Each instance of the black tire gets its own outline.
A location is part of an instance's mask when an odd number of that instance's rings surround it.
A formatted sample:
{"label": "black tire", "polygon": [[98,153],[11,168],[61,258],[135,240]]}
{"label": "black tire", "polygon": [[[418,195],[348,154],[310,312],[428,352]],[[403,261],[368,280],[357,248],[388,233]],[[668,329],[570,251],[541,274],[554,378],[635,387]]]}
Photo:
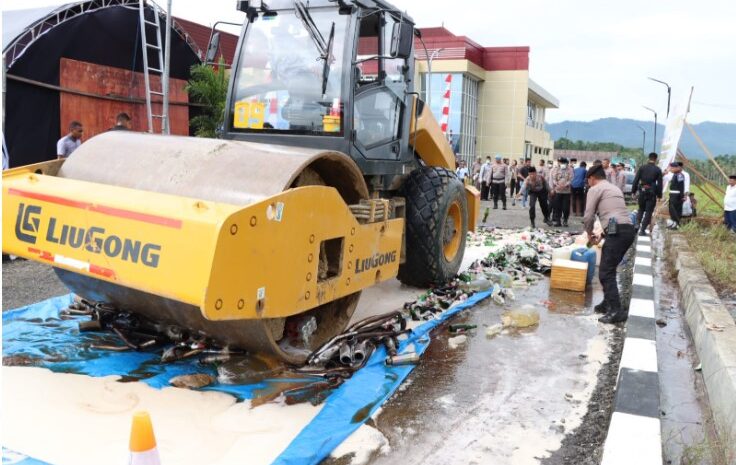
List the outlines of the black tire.
{"label": "black tire", "polygon": [[[431,167],[423,167],[412,172],[403,185],[401,190],[406,202],[406,224],[405,228],[406,252],[406,261],[399,267],[398,278],[402,283],[414,286],[423,287],[435,284],[444,284],[456,275],[461,264],[465,247],[467,226],[467,202],[463,185],[453,172],[443,168]],[[450,247],[450,257],[446,255],[446,245]],[[458,214],[460,228],[455,227]],[[456,252],[451,254],[457,244]]]}

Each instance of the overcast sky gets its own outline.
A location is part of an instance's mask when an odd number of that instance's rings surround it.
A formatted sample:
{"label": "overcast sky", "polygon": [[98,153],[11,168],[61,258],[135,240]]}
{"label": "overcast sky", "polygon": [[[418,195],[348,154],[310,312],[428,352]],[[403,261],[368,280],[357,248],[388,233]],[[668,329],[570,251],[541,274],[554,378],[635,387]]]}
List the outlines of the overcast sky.
{"label": "overcast sky", "polygon": [[[673,88],[673,102],[684,99],[691,85],[695,87],[689,121],[696,123],[703,121],[736,122],[736,0],[712,0],[697,2],[690,0],[620,0],[613,2],[582,0],[517,0],[500,2],[477,0],[434,1],[430,0],[394,0],[394,4],[408,12],[420,27],[443,25],[457,35],[465,35],[484,46],[516,46],[527,45],[531,47],[530,76],[560,100],[560,109],[547,112],[547,121],[578,120],[585,121],[609,116],[642,119],[653,117],[642,105],[654,108],[663,120],[666,112],[666,87],[645,79],[650,76],[670,83]],[[235,0],[173,0],[173,15],[208,25],[218,20],[242,21],[242,14],[234,10]],[[2,9],[28,8],[58,3],[50,0],[2,0]],[[159,5],[165,5],[167,0],[158,0]]]}

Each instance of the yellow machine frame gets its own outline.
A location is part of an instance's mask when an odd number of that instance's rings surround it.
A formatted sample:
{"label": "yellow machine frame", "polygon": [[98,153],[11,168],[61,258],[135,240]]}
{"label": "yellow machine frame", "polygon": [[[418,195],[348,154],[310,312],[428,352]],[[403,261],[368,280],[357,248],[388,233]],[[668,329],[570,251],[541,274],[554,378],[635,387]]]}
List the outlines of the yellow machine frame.
{"label": "yellow machine frame", "polygon": [[[294,188],[242,208],[236,206],[171,195],[61,178],[40,173],[54,174],[61,163],[56,161],[9,170],[3,173],[3,214],[15,216],[15,220],[3,219],[3,252],[50,263],[55,267],[197,306],[208,320],[275,318],[298,314],[396,276],[400,260],[404,219],[394,219],[364,224],[358,222],[338,192],[332,187],[314,186]],[[320,270],[320,257],[326,254],[330,269]]]}

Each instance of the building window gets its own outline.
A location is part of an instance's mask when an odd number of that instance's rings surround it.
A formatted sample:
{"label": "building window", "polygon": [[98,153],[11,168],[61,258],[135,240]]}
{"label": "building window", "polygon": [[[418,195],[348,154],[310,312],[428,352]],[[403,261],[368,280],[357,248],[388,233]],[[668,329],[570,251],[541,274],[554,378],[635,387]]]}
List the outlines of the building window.
{"label": "building window", "polygon": [[[448,125],[447,137],[455,154],[470,165],[476,156],[477,148],[477,130],[480,82],[470,76],[458,73],[432,73],[431,80],[431,111],[441,125],[448,77],[450,75],[450,91]],[[428,73],[422,73],[420,79],[421,87],[420,96],[426,103],[428,86]]]}

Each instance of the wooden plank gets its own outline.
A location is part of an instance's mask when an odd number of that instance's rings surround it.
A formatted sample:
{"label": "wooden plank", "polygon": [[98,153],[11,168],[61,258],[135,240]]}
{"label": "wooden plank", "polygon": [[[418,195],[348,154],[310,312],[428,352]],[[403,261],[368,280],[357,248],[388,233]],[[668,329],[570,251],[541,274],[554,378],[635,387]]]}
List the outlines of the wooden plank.
{"label": "wooden plank", "polygon": [[[133,130],[147,132],[146,104],[120,102],[60,92],[60,137],[68,133],[68,124],[73,120],[80,121],[84,126],[84,140],[106,131],[114,126],[116,114],[126,111],[131,117]],[[135,73],[129,70],[69,59],[60,58],[60,87],[91,93],[146,99],[143,73]],[[170,105],[171,134],[189,135],[189,108],[184,105]],[[185,89],[186,81],[172,78],[170,82],[170,102],[188,102],[188,95]],[[152,90],[160,89],[160,78],[152,75]],[[153,104],[153,114],[161,114],[161,104]],[[160,119],[154,118],[155,132],[160,133]],[[160,101],[159,96],[154,96],[153,101]]]}

